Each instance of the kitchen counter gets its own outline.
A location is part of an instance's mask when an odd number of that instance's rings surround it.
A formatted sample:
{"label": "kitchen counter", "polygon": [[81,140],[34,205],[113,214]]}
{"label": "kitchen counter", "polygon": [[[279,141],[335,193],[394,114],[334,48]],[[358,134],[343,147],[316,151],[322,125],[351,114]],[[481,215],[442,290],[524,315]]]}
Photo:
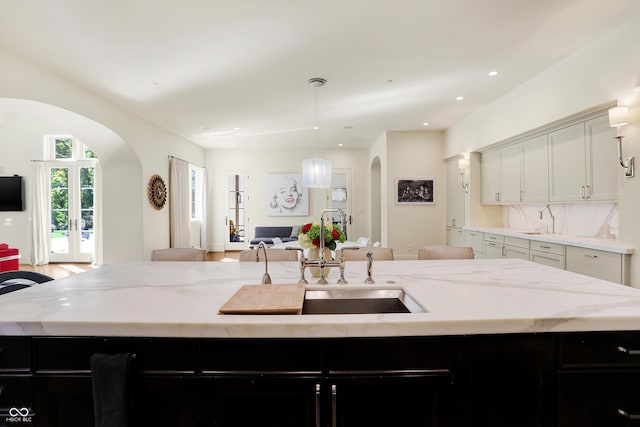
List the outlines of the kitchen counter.
{"label": "kitchen counter", "polygon": [[[143,262],[108,265],[98,269],[0,296],[0,335],[51,336],[120,336],[233,338],[419,336],[470,334],[493,334],[610,330],[640,330],[640,290],[518,259],[493,259],[489,260],[404,261],[373,262],[373,276],[378,287],[403,288],[426,309],[427,313],[346,315],[220,315],[217,310],[244,284],[259,284],[264,270],[264,263],[186,262]],[[269,263],[269,271],[274,284],[295,283],[299,276],[297,263]],[[345,274],[350,283],[347,287],[371,287],[362,284],[366,274],[366,262],[348,262]],[[337,287],[338,270],[333,268],[328,278],[331,285],[310,285],[309,289]]]}
{"label": "kitchen counter", "polygon": [[525,238],[530,240],[574,246],[623,254],[629,255],[634,253],[633,247],[618,240],[593,238],[553,233],[537,233],[530,231],[509,229],[507,228],[492,228],[467,226],[462,228],[465,230],[496,234],[506,236],[521,238]]}

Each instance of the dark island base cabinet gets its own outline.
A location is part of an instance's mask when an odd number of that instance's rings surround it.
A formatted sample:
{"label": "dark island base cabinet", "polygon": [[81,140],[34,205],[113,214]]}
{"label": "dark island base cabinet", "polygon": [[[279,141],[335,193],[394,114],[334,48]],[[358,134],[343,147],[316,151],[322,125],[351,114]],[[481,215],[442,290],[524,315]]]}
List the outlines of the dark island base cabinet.
{"label": "dark island base cabinet", "polygon": [[[595,332],[558,334],[523,334],[484,336],[324,339],[192,339],[0,337],[0,426],[81,427],[93,426],[93,406],[89,357],[94,353],[135,353],[133,405],[135,410],[132,426],[208,427],[217,426],[320,426],[324,427],[383,426],[465,427],[538,426],[552,427],[640,425],[640,332]],[[29,408],[29,420],[18,424],[8,420],[8,414]]]}

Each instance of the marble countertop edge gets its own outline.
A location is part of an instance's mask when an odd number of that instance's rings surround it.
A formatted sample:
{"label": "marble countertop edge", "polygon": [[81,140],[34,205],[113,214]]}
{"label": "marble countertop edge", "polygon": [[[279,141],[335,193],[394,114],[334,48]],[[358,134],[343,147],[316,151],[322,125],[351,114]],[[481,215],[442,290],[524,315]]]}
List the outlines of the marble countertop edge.
{"label": "marble countertop edge", "polygon": [[546,233],[536,234],[528,234],[532,231],[495,227],[497,228],[489,227],[464,226],[463,230],[475,231],[512,237],[523,238],[530,240],[567,245],[624,254],[634,254],[634,248],[630,245],[618,240],[576,236],[571,235]]}

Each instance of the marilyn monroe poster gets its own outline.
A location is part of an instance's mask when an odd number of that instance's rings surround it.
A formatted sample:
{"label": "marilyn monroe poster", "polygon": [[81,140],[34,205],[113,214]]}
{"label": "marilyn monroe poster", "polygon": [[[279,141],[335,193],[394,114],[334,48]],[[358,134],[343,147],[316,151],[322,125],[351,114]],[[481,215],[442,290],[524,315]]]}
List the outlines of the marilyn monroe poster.
{"label": "marilyn monroe poster", "polygon": [[267,187],[267,211],[269,216],[308,216],[308,189],[301,187],[302,175],[298,174],[272,174],[267,176],[266,189]]}

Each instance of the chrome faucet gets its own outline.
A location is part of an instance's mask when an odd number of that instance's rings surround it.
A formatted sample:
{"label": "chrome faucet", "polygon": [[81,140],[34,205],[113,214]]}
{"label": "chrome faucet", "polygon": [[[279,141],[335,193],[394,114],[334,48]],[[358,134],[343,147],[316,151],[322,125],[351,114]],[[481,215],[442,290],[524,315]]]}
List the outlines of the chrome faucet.
{"label": "chrome faucet", "polygon": [[550,204],[546,204],[544,208],[539,211],[540,220],[544,219],[543,218],[543,214],[546,208],[547,209],[552,220],[552,234],[555,234],[555,218],[550,208]]}
{"label": "chrome faucet", "polygon": [[302,275],[301,282],[304,277],[304,268],[311,266],[316,267],[320,269],[320,278],[317,283],[320,284],[328,284],[328,283],[325,277],[325,267],[340,267],[341,271],[341,280],[344,280],[343,274],[344,270],[344,258],[342,255],[340,261],[328,260],[325,259],[325,243],[324,239],[325,225],[325,214],[329,212],[338,212],[341,218],[342,228],[346,237],[346,215],[342,209],[331,208],[327,208],[322,211],[320,221],[319,255],[321,259],[315,260],[309,260],[302,255],[300,261],[300,266]]}
{"label": "chrome faucet", "polygon": [[364,283],[367,284],[374,284],[375,282],[372,277],[373,252],[369,252],[366,254],[367,258],[367,278],[366,278]]}
{"label": "chrome faucet", "polygon": [[263,276],[262,283],[263,284],[271,284],[272,282],[269,274],[268,273],[268,261],[267,257],[266,246],[265,244],[262,240],[261,243],[260,241],[256,250],[256,262],[259,262],[259,251],[262,246],[262,248],[264,253],[265,263],[265,272]]}

